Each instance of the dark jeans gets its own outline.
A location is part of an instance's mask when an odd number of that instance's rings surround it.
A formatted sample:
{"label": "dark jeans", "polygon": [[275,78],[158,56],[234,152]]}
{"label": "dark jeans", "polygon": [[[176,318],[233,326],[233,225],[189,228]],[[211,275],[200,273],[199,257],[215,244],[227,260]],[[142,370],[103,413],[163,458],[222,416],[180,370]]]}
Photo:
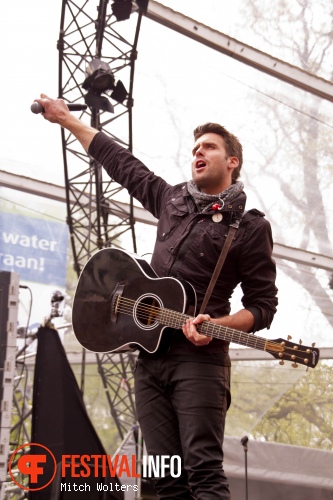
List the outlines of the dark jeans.
{"label": "dark jeans", "polygon": [[222,468],[223,454],[222,447],[226,412],[230,403],[230,368],[216,365],[189,361],[175,361],[165,356],[157,359],[138,359],[135,375],[135,392],[137,413],[148,455],[156,456],[167,455],[171,456],[180,455],[183,469],[180,477],[176,478],[169,475],[156,480],[155,488],[160,499],[179,500],[231,500],[227,479]]}

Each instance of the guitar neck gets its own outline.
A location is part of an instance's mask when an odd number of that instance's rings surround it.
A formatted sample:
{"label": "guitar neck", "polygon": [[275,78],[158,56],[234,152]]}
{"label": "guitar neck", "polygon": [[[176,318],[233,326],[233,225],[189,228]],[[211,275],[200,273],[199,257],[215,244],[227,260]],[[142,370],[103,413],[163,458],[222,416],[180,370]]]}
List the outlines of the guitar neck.
{"label": "guitar neck", "polygon": [[[197,325],[197,329],[199,333],[207,336],[241,345],[264,351],[266,351],[267,339],[260,337],[238,330],[224,326],[208,321],[205,321]],[[181,329],[184,324],[185,324],[186,320],[191,318],[191,316],[165,309],[160,309],[158,316],[158,320],[165,325],[177,329]]]}
{"label": "guitar neck", "polygon": [[[231,328],[213,323],[209,321],[205,321],[197,325],[197,329],[199,333],[215,338],[266,352],[280,360],[280,364],[284,364],[284,360],[292,361],[292,367],[297,368],[298,363],[314,368],[317,364],[319,359],[319,350],[314,348],[314,344],[310,347],[303,345],[301,341],[297,344],[290,342],[291,337],[288,336],[288,340],[280,339],[270,340],[251,334]],[[158,320],[166,326],[180,329],[187,319],[191,319],[191,316],[165,309],[159,311]]]}

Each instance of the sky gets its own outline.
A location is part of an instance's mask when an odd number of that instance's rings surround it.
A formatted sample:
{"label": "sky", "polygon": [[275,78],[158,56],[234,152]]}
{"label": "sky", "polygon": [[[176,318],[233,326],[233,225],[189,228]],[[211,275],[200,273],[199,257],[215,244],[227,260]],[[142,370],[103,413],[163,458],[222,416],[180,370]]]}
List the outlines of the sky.
{"label": "sky", "polygon": [[[23,1],[17,2],[3,2],[0,7],[0,24],[1,58],[2,66],[5,77],[1,84],[1,107],[3,119],[1,125],[1,137],[0,168],[5,169],[6,162],[11,170],[15,161],[15,172],[57,183],[62,179],[62,157],[59,128],[44,122],[42,118],[31,113],[30,105],[42,92],[52,97],[58,96],[58,52],[56,46],[59,35],[60,19],[62,0],[47,1],[39,0]],[[194,17],[199,16],[202,3],[194,1],[190,7]],[[146,38],[141,53],[162,28],[156,25],[150,38]],[[159,49],[151,50],[149,56],[152,65],[159,56]],[[173,63],[173,71],[177,71],[177,64],[183,64],[183,60],[175,61],[173,56],[167,63]],[[232,16],[238,2],[233,2],[233,8],[228,7],[228,16]],[[157,69],[158,77],[163,79],[163,74],[159,74],[160,69]],[[141,116],[141,109],[136,112],[136,116]],[[169,31],[169,40],[175,35]],[[185,0],[184,5],[188,8],[189,2]],[[171,1],[170,6],[178,4]],[[140,90],[135,90],[137,96]],[[212,0],[208,4],[215,4]],[[143,67],[142,78],[145,72]]]}
{"label": "sky", "polygon": [[[22,174],[39,177],[42,169],[49,169],[45,161],[50,158],[50,145],[53,141],[56,134],[60,136],[59,130],[50,131],[30,110],[30,106],[34,99],[43,91],[52,95],[57,95],[58,81],[58,69],[56,44],[58,37],[60,21],[60,1],[46,2],[39,0],[34,0],[29,2],[21,1],[16,3],[10,2],[3,2],[0,8],[1,56],[4,79],[1,84],[1,106],[2,110],[1,131],[2,136],[0,157],[2,163],[13,161],[25,164],[25,169],[22,165]],[[55,166],[55,162],[51,160],[51,165]],[[55,149],[51,147],[52,155]],[[33,166],[38,166],[39,170]]]}

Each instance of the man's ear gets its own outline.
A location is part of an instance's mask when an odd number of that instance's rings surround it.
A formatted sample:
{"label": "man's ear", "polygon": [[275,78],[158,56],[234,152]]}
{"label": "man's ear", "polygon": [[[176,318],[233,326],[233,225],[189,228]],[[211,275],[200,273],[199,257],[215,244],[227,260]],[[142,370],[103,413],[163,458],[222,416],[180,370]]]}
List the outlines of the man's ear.
{"label": "man's ear", "polygon": [[228,159],[228,167],[233,170],[239,166],[239,159],[237,157],[233,156],[229,156]]}

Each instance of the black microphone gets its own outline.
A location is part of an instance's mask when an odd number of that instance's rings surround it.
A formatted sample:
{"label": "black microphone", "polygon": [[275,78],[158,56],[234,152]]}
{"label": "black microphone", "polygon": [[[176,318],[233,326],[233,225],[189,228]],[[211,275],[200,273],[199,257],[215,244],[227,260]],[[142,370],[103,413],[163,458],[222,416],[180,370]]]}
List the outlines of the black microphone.
{"label": "black microphone", "polygon": [[[87,105],[85,104],[66,103],[66,104],[70,111],[83,111],[87,109]],[[45,111],[41,104],[37,102],[34,102],[31,106],[31,111],[35,114],[43,113]]]}
{"label": "black microphone", "polygon": [[241,444],[244,446],[246,446],[249,440],[248,436],[244,436],[241,440]]}

